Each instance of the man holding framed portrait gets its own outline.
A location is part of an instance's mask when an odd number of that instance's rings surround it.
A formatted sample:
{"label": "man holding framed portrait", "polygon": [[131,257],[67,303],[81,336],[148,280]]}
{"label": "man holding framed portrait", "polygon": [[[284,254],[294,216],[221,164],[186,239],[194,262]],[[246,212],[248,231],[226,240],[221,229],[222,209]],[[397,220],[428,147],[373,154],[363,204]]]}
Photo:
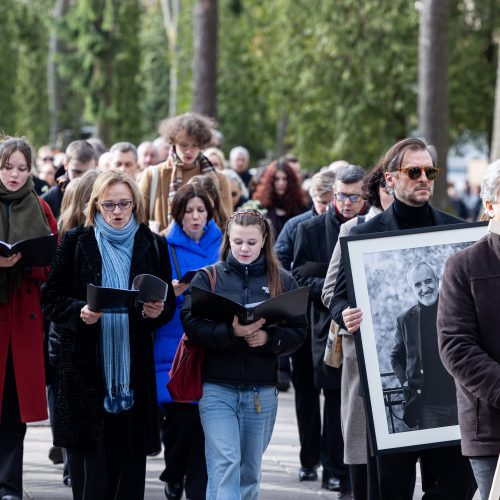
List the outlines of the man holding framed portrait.
{"label": "man holding framed portrait", "polygon": [[[352,228],[350,235],[364,235],[368,234],[462,223],[464,221],[432,207],[429,202],[433,196],[434,182],[438,175],[436,150],[421,139],[409,138],[398,142],[388,150],[382,161],[384,167],[386,184],[394,190],[394,202],[387,210],[363,224]],[[369,461],[369,475],[377,480],[378,484],[370,486],[370,498],[405,500],[412,500],[415,481],[415,465],[420,459],[422,474],[422,486],[426,499],[469,500],[473,497],[476,487],[470,464],[461,454],[459,446],[455,445],[421,450],[382,454]],[[348,299],[343,255],[337,278],[334,295],[330,304],[330,312],[333,319],[350,334],[357,332],[361,324],[363,313],[360,308],[351,308]]]}

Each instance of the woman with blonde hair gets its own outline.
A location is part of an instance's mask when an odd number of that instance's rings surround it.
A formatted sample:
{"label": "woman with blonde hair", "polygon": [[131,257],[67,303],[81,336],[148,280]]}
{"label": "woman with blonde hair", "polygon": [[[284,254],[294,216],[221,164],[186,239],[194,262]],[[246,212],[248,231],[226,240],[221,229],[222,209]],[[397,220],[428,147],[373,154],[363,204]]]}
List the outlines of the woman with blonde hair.
{"label": "woman with blonde hair", "polygon": [[129,290],[136,275],[152,274],[170,284],[171,270],[166,242],[142,223],[145,217],[143,199],[134,180],[122,172],[111,170],[101,174],[95,181],[85,213],[84,225],[68,231],[60,243],[42,299],[42,305],[47,318],[58,324],[59,348],[55,379],[56,389],[54,423],[54,444],[67,449],[74,500],[98,500],[112,498],[116,500],[140,500],[144,497],[146,455],[159,449],[157,426],[158,421],[153,350],[153,332],[170,319],[175,309],[175,296],[170,285],[166,301],[137,303],[113,312],[91,310],[87,302],[87,284]]}
{"label": "woman with blonde hair", "polygon": [[84,210],[89,200],[93,187],[95,181],[100,173],[97,169],[93,169],[88,171],[81,177],[74,179],[67,187],[65,191],[61,206],[61,213],[58,222],[60,237],[62,237],[67,231],[83,224],[85,219]]}

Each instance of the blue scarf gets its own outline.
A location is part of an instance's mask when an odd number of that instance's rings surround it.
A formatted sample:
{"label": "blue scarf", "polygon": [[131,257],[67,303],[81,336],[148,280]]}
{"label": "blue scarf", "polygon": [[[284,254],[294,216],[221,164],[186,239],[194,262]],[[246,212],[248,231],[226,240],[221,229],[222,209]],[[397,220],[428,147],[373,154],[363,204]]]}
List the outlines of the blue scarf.
{"label": "blue scarf", "polygon": [[[101,319],[101,355],[106,388],[106,394],[104,398],[104,409],[110,413],[117,413],[131,408],[134,402],[133,391],[129,388],[130,380],[130,360],[129,321],[128,312],[124,313],[105,313]],[[94,231],[102,259],[102,286],[123,289],[128,289],[131,261],[135,235],[139,226],[133,215],[128,222],[122,229],[116,229],[106,223],[102,216],[99,212],[95,218],[95,224]]]}

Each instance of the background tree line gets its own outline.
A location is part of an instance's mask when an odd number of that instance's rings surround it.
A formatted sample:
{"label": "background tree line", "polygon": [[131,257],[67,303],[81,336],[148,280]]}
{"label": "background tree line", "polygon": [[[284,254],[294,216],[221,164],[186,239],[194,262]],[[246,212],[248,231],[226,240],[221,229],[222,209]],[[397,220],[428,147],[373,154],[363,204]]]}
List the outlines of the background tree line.
{"label": "background tree line", "polygon": [[9,134],[24,134],[36,145],[64,139],[64,131],[91,125],[108,144],[120,140],[138,141],[156,136],[159,120],[171,114],[193,109],[213,115],[225,137],[225,148],[241,143],[249,149],[254,159],[269,157],[292,149],[308,170],[341,158],[369,168],[392,142],[410,134],[423,133],[446,149],[449,145],[481,138],[494,146],[494,115],[498,46],[495,42],[500,21],[498,0],[423,0],[418,2],[367,0],[272,0],[3,0],[0,5],[1,23],[0,32],[0,129]]}

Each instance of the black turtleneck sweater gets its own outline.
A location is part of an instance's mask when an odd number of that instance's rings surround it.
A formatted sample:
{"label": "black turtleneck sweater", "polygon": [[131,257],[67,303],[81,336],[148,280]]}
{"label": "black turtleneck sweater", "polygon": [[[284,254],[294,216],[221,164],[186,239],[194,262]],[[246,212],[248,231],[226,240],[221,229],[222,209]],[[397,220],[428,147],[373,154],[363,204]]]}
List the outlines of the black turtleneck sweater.
{"label": "black turtleneck sweater", "polygon": [[421,228],[435,225],[435,223],[431,209],[428,203],[420,207],[416,207],[408,205],[394,197],[393,208],[399,226],[402,229]]}

